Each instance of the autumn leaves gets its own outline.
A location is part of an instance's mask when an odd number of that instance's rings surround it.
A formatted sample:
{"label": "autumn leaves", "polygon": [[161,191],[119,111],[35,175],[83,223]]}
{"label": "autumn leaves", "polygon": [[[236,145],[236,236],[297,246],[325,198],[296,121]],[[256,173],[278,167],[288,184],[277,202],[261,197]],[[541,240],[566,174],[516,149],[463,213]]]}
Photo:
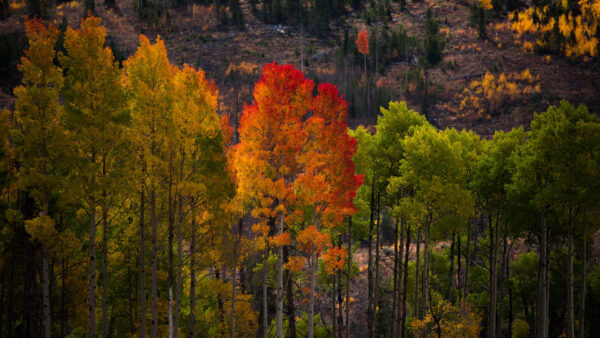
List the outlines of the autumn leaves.
{"label": "autumn leaves", "polygon": [[302,256],[291,256],[285,266],[291,270],[300,270],[306,260],[311,277],[308,322],[308,335],[312,337],[315,280],[319,257],[323,254],[329,270],[333,272],[344,267],[344,249],[332,247],[330,236],[339,233],[344,219],[354,213],[353,199],[363,177],[355,175],[352,157],[356,150],[356,141],[347,134],[346,114],[347,105],[333,85],[323,84],[318,86],[317,95],[313,97],[315,84],[291,65],[278,66],[274,63],[264,66],[263,75],[254,90],[254,104],[245,107],[239,128],[240,142],[234,149],[234,161],[237,174],[238,194],[254,210],[252,214],[261,220],[261,226],[253,228],[265,237],[269,232],[267,224],[276,224],[276,228],[268,239],[268,244],[277,248],[277,302],[276,325],[278,336],[282,336],[283,286],[283,246],[296,244]]}

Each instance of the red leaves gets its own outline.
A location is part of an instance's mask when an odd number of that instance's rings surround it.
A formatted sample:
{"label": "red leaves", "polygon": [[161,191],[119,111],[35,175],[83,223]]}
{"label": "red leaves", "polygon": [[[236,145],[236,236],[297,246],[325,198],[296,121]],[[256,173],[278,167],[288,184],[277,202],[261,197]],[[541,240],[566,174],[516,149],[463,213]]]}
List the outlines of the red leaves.
{"label": "red leaves", "polygon": [[355,41],[357,46],[360,53],[364,55],[368,55],[369,53],[369,47],[368,34],[366,30],[361,30],[358,35],[358,37],[356,41]]}

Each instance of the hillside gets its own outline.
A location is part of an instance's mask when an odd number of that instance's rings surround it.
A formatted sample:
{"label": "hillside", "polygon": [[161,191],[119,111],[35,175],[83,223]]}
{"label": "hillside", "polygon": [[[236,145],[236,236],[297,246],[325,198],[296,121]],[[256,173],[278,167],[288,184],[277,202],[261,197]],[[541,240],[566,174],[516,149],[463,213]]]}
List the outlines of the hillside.
{"label": "hillside", "polygon": [[[580,59],[568,59],[560,55],[526,53],[507,24],[509,20],[506,15],[495,16],[487,23],[488,39],[477,38],[477,28],[471,25],[469,3],[465,1],[410,1],[402,13],[396,2],[391,3],[391,22],[387,23],[388,30],[395,31],[401,24],[408,35],[423,41],[426,9],[431,8],[434,18],[439,22],[440,34],[445,41],[442,51],[442,62],[422,72],[418,64],[421,53],[414,49],[400,61],[389,62],[373,82],[392,100],[405,100],[418,111],[422,109],[423,91],[414,75],[424,76],[429,82],[430,109],[427,113],[429,119],[440,127],[470,128],[485,136],[491,136],[495,130],[506,130],[519,125],[528,126],[534,111],[541,112],[549,105],[564,99],[576,104],[583,103],[592,111],[600,111],[600,66],[597,62]],[[330,31],[318,37],[310,32],[302,35],[297,27],[281,25],[266,25],[260,19],[260,8],[253,14],[247,1],[241,3],[245,24],[242,30],[220,24],[215,15],[214,6],[202,4],[169,9],[169,19],[151,23],[139,21],[132,2],[124,1],[101,13],[103,22],[121,57],[125,58],[136,49],[139,34],[143,33],[154,39],[159,34],[165,41],[171,61],[180,65],[185,63],[200,67],[216,82],[220,90],[221,111],[233,115],[232,110],[241,110],[241,102],[251,102],[250,90],[263,65],[272,62],[280,64],[293,63],[300,69],[302,40],[303,54],[307,61],[304,70],[311,77],[323,81],[329,81],[344,87],[344,70],[336,68],[335,55],[344,37],[344,32],[384,26],[381,22],[373,22],[369,27],[350,7],[346,7],[347,14],[331,23]],[[501,100],[496,110],[480,114],[460,107],[466,90],[472,81],[481,80],[487,71],[496,75],[521,73],[527,69],[538,79],[541,90],[533,95]],[[63,16],[69,25],[76,27],[82,11],[79,3],[72,2],[58,5],[56,22]],[[10,18],[0,21],[0,32],[21,32],[25,6],[20,4]],[[227,76],[227,68],[243,62],[253,67],[251,75],[233,84]],[[375,123],[375,107],[371,105],[371,113],[358,115],[350,121],[350,125]],[[361,64],[349,65],[350,78],[360,81]],[[4,92],[3,107],[11,104],[7,96],[12,86],[1,84]],[[240,93],[238,108],[227,106],[235,92]],[[354,99],[358,101],[364,100],[364,93],[359,92]]]}

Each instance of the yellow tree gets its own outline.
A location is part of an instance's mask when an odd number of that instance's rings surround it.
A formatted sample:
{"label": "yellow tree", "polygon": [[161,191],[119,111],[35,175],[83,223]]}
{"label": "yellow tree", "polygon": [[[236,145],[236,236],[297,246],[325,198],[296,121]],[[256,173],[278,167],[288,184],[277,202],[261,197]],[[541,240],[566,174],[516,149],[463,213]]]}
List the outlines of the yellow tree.
{"label": "yellow tree", "polygon": [[80,28],[75,30],[68,26],[65,36],[64,45],[67,54],[59,56],[61,64],[66,71],[64,91],[66,119],[69,129],[73,131],[76,150],[77,184],[85,197],[89,219],[90,242],[89,249],[89,307],[90,337],[96,336],[95,321],[96,249],[96,207],[101,206],[102,232],[102,332],[104,336],[109,335],[108,300],[108,275],[107,234],[110,208],[115,204],[115,197],[124,180],[122,179],[129,162],[125,156],[119,156],[118,150],[123,150],[124,97],[122,88],[119,83],[120,69],[110,49],[105,47],[106,29],[100,25],[100,19],[90,16],[81,21]]}
{"label": "yellow tree", "polygon": [[54,221],[49,213],[51,198],[59,193],[63,174],[65,167],[61,168],[67,151],[66,134],[62,123],[63,109],[59,102],[59,94],[63,84],[63,71],[53,63],[56,55],[54,47],[58,38],[59,32],[52,24],[48,27],[36,20],[26,20],[25,25],[29,46],[18,68],[23,74],[22,84],[13,90],[16,96],[15,125],[16,129],[14,138],[20,167],[18,174],[18,183],[35,201],[40,216],[30,215],[34,218],[26,221],[26,226],[35,241],[40,242],[42,251],[43,307],[44,337],[51,337],[49,254],[48,242],[55,236]]}
{"label": "yellow tree", "polygon": [[[147,179],[143,182],[142,189],[144,194],[149,196],[152,251],[152,259],[151,310],[152,314],[151,337],[157,337],[158,333],[158,225],[157,204],[157,193],[163,180],[167,175],[167,160],[169,153],[168,145],[172,137],[168,134],[173,132],[172,79],[174,72],[174,66],[169,63],[165,46],[163,41],[159,36],[153,46],[145,36],[141,34],[139,47],[135,54],[126,61],[124,65],[125,73],[122,81],[125,86],[132,117],[132,126],[136,145],[140,152],[140,165],[147,175]],[[141,315],[145,317],[145,309],[140,309]]]}

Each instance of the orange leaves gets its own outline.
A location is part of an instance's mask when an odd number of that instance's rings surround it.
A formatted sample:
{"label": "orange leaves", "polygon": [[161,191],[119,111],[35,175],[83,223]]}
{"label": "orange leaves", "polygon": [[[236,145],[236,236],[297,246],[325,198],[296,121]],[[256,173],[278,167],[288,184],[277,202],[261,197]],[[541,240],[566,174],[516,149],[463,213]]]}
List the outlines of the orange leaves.
{"label": "orange leaves", "polygon": [[285,233],[275,235],[271,237],[271,243],[277,247],[286,246],[288,246],[292,244],[292,240],[291,235],[289,232],[283,232]]}
{"label": "orange leaves", "polygon": [[332,274],[343,269],[345,264],[345,257],[347,256],[347,252],[345,248],[335,246],[327,250],[323,255],[323,260],[325,263],[325,267],[328,274]]}
{"label": "orange leaves", "polygon": [[368,35],[367,31],[363,29],[359,33],[356,41],[355,42],[357,46],[360,53],[364,55],[368,55],[369,53],[369,46]]}
{"label": "orange leaves", "polygon": [[291,256],[289,257],[288,258],[288,262],[284,265],[286,269],[292,272],[296,272],[301,271],[304,266],[305,262],[306,261],[304,257],[298,256]]}
{"label": "orange leaves", "polygon": [[311,254],[314,248],[317,258],[321,253],[329,244],[330,236],[327,234],[319,232],[313,224],[300,231],[298,233],[296,237],[298,244],[299,249],[308,254]]}

